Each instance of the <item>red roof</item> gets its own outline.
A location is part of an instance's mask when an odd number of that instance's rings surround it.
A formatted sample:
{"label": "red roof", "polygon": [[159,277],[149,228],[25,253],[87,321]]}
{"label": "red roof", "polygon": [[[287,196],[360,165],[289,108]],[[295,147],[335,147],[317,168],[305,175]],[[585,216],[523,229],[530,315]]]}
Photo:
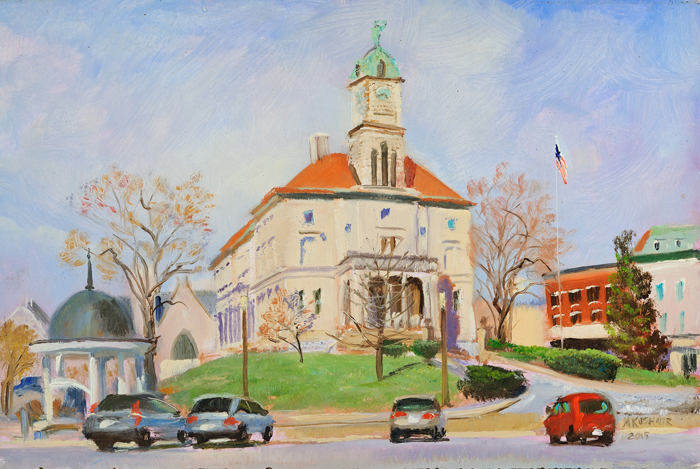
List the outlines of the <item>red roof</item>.
{"label": "red roof", "polygon": [[[299,173],[285,186],[274,188],[266,194],[258,208],[253,210],[254,214],[276,194],[291,194],[295,193],[312,194],[331,194],[345,190],[349,190],[358,185],[353,176],[348,163],[348,155],[340,153],[334,153],[324,157],[305,168]],[[437,203],[444,202],[465,206],[474,205],[462,197],[442,182],[434,175],[408,157],[404,157],[405,187],[417,190],[420,194],[421,200]],[[243,242],[252,231],[256,217],[254,217],[221,248],[221,253],[212,264],[212,268],[224,257],[229,250],[234,249]]]}

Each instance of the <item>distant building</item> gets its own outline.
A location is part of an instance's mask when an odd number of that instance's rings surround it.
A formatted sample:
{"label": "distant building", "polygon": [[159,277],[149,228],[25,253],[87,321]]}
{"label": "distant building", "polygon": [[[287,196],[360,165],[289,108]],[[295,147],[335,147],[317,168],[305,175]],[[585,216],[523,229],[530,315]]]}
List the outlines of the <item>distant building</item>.
{"label": "distant building", "polygon": [[[15,325],[25,325],[37,334],[37,340],[44,340],[48,338],[48,332],[50,320],[48,316],[38,304],[32,299],[27,299],[23,304],[18,307],[8,316],[7,320],[12,320]],[[30,372],[30,376],[39,376],[41,373],[41,364],[37,361],[32,368]]]}
{"label": "distant building", "polygon": [[158,343],[158,352],[155,359],[160,380],[182,373],[207,361],[218,355],[216,324],[212,316],[215,309],[216,293],[212,291],[194,291],[190,284],[189,279],[185,277],[184,280],[179,279],[175,288],[170,295],[161,295],[161,302],[168,300],[174,304],[164,304],[162,311],[156,310],[156,334],[160,337]]}
{"label": "distant building", "polygon": [[[700,345],[700,226],[653,226],[640,239],[634,249],[634,259],[642,269],[652,274],[652,294],[659,315],[656,326],[672,340],[673,345],[670,360],[673,370],[680,373],[683,356],[695,354]],[[561,325],[563,324],[565,346],[579,347],[592,345],[602,347],[607,336],[603,326],[606,321],[605,311],[610,294],[609,276],[616,271],[616,264],[611,263],[565,270],[561,272],[561,300],[555,272],[546,276],[546,287],[549,298],[547,304],[548,339],[557,345],[562,336]]]}
{"label": "distant building", "polygon": [[327,136],[317,134],[310,139],[311,163],[285,186],[272,189],[252,212],[252,219],[229,239],[211,265],[215,275],[218,295],[216,319],[219,323],[221,347],[233,349],[241,343],[241,303],[244,296],[248,298],[247,332],[252,343],[256,341],[261,315],[267,308],[272,294],[279,288],[299,292],[305,300],[311,301],[318,318],[313,326],[317,337],[328,340],[326,333],[336,333],[348,324],[344,311],[358,319],[362,317],[361,309],[351,298],[351,285],[367,273],[375,256],[387,256],[395,247],[395,253],[409,253],[411,267],[397,275],[384,288],[388,293],[402,283],[408,293],[395,308],[407,312],[393,327],[415,331],[418,336],[432,337],[438,328],[441,304],[449,311],[448,339],[475,342],[475,325],[472,307],[473,271],[467,255],[472,204],[406,155],[401,115],[401,87],[404,80],[394,59],[378,42],[377,34],[375,45],[353,68],[348,87],[352,101],[352,129],[348,132],[349,154],[328,154]]}

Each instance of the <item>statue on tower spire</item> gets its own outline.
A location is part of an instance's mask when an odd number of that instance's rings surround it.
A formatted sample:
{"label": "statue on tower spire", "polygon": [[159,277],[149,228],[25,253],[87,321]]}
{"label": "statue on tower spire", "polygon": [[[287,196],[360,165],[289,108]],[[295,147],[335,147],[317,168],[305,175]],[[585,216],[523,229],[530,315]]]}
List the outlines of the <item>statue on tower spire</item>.
{"label": "statue on tower spire", "polygon": [[374,24],[372,31],[372,38],[375,44],[375,48],[379,48],[379,41],[382,30],[386,28],[387,22],[386,20],[377,20]]}

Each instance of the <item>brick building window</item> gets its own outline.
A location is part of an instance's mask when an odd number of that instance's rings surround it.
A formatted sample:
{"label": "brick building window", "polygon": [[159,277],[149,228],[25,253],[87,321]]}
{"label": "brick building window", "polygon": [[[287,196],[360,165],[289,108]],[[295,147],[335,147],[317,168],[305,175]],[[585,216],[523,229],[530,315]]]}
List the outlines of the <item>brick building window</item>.
{"label": "brick building window", "polygon": [[561,314],[557,314],[552,316],[552,320],[553,326],[555,326],[559,325]]}
{"label": "brick building window", "polygon": [[592,322],[601,322],[602,320],[602,315],[603,311],[599,309],[596,309],[592,311],[590,317]]}
{"label": "brick building window", "polygon": [[582,295],[581,294],[581,290],[572,290],[568,292],[569,297],[569,301],[572,306],[580,304]]}
{"label": "brick building window", "polygon": [[605,287],[605,299],[606,303],[610,303],[610,301],[612,294],[611,285],[610,287],[609,285]]}
{"label": "brick building window", "polygon": [[559,306],[559,295],[556,291],[555,293],[550,294],[550,299],[551,307],[552,309],[560,307]]}
{"label": "brick building window", "polygon": [[592,287],[588,287],[587,290],[587,297],[588,303],[597,302],[599,301],[600,293],[600,288],[599,286],[596,286]]}
{"label": "brick building window", "polygon": [[577,312],[572,312],[570,313],[570,317],[572,325],[574,325],[581,322],[582,313],[579,311],[575,311]]}

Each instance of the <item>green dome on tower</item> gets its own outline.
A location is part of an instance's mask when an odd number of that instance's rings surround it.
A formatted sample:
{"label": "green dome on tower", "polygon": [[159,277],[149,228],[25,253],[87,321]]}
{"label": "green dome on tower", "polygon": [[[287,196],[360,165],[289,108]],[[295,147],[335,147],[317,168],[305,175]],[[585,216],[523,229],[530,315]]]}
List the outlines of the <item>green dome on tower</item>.
{"label": "green dome on tower", "polygon": [[372,31],[372,36],[375,46],[361,59],[357,61],[355,67],[349,78],[353,80],[366,76],[385,78],[400,78],[400,73],[398,65],[390,53],[379,45],[379,40],[381,32],[386,26],[386,21],[376,21]]}

